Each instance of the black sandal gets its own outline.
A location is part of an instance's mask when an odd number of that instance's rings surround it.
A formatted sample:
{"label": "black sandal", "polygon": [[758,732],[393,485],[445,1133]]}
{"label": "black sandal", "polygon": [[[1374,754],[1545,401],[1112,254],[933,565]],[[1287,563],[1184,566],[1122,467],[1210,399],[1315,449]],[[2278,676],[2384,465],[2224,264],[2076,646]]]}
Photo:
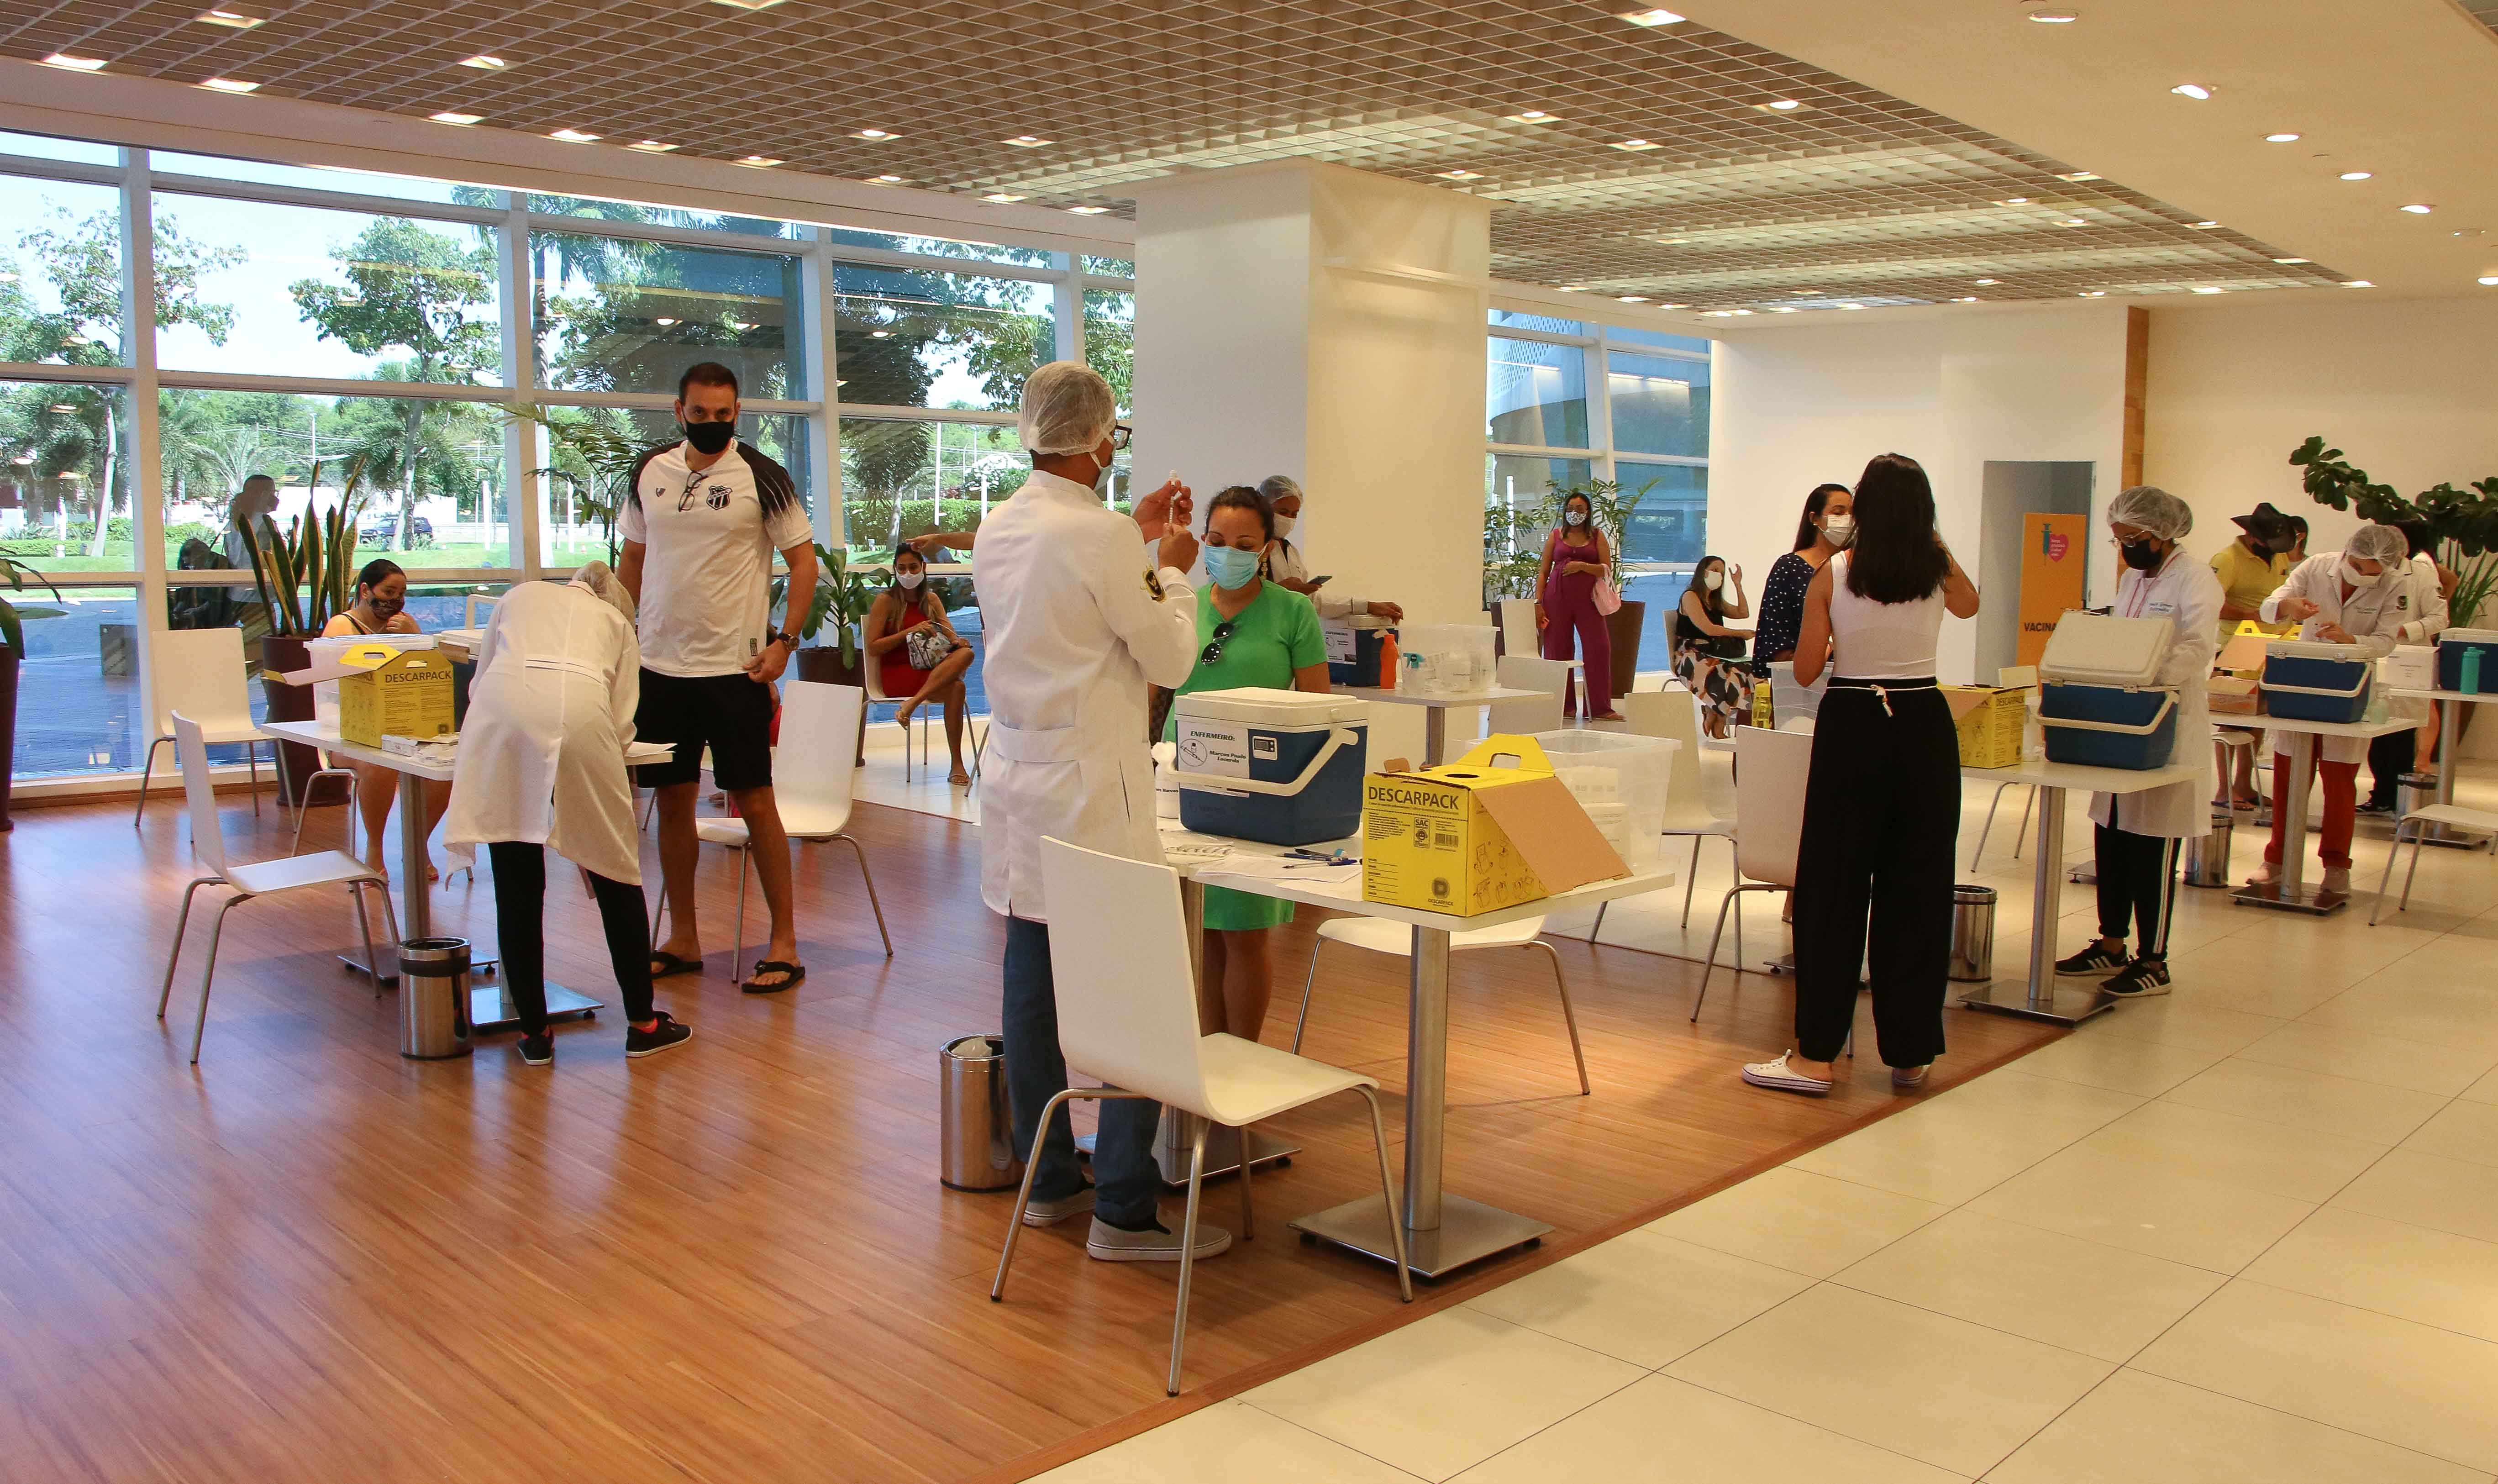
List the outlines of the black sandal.
{"label": "black sandal", "polygon": [[665,951],[652,950],[649,955],[654,965],[650,977],[655,981],[678,975],[702,972],[703,962],[700,958],[688,959]]}
{"label": "black sandal", "polygon": [[[749,978],[741,986],[743,992],[751,994],[776,993],[792,987],[805,979],[807,971],[803,966],[792,962],[777,960],[766,960],[755,963]],[[757,984],[754,981],[756,977],[775,973],[786,975],[779,984]]]}

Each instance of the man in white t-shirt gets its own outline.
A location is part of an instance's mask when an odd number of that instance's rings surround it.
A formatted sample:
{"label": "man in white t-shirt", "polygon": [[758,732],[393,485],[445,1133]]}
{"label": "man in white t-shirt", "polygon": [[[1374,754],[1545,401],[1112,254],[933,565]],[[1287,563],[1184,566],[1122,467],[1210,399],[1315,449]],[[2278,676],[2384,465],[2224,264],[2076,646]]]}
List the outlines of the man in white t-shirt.
{"label": "man in white t-shirt", "polygon": [[731,369],[704,362],[684,372],[675,407],[686,439],[646,452],[633,473],[617,525],[623,543],[618,575],[638,602],[642,670],[635,728],[638,739],[674,745],[670,761],[641,767],[639,783],[657,790],[660,856],[671,935],[652,950],[654,979],[701,969],[695,892],[697,783],[705,747],[710,749],[714,777],[749,826],[751,850],[772,919],[770,946],[741,988],[755,994],[787,989],[806,976],[796,954],[789,847],[772,792],[770,737],[777,681],[798,644],[796,634],[775,630],[769,615],[773,551],[783,554],[792,595],[813,594],[817,573],[811,522],[789,472],[774,461],[736,440],[740,389]]}

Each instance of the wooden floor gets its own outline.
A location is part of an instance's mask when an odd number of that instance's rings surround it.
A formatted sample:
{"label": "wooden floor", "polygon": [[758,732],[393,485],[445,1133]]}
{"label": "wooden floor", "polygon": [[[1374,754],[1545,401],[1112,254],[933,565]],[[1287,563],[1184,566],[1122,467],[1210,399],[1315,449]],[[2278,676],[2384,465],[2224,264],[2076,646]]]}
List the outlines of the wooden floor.
{"label": "wooden floor", "polygon": [[[807,848],[799,863],[805,985],[785,997],[742,997],[727,981],[728,856],[705,852],[712,974],[665,982],[661,1002],[697,1029],[691,1046],[646,1063],[623,1059],[621,1015],[560,1029],[555,1068],[524,1068],[497,1035],[467,1061],[421,1065],[397,1057],[395,1010],[331,958],[355,933],[342,895],[257,902],[230,918],[201,1066],[184,1063],[203,934],[197,920],[167,1025],[150,1015],[190,852],[176,795],[133,831],[127,804],[23,810],[0,845],[0,1477],[14,1484],[57,1480],[943,1480],[1011,1476],[1161,1414],[1172,1273],[1085,1260],[1081,1225],[1028,1233],[1006,1306],[986,1301],[1009,1198],[948,1192],[936,1180],[938,1048],[954,1035],[996,1029],[1001,925],[978,903],[976,828],[868,806],[857,817],[900,952],[884,960],[848,850]],[[1464,954],[1455,970],[1448,1188],[1554,1222],[1554,1249],[1852,1127],[1897,1103],[1873,1056],[1825,1103],[1744,1090],[1733,1064],[1786,1044],[1787,983],[1721,975],[1699,1026],[1687,1023],[1696,964],[1564,942],[1596,1093],[1579,1098],[1543,954]],[[1376,1189],[1366,1120],[1351,1100],[1279,1121],[1305,1154],[1258,1185],[1258,1240],[1199,1270],[1188,1374],[1200,1397],[1405,1317],[1386,1269],[1294,1240],[1284,1220]],[[1330,946],[1306,1051],[1403,1085],[1403,963]],[[550,873],[550,977],[593,990],[609,984],[592,906],[565,872]],[[2050,1028],[1953,1012],[1937,1087],[2052,1036]],[[253,859],[285,850],[278,812],[224,797],[228,849]],[[491,886],[437,887],[436,929],[493,941]],[[1278,945],[1281,986],[1267,1040],[1282,1045],[1311,940],[1308,909]],[[1211,1218],[1237,1222],[1229,1185],[1209,1190]],[[336,808],[315,814],[318,843],[336,840]]]}

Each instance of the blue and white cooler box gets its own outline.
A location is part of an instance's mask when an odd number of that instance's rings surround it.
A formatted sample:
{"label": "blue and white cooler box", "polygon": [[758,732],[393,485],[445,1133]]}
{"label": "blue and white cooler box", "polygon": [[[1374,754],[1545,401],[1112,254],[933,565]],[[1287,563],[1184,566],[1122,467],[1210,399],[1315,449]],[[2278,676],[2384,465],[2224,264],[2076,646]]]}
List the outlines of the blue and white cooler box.
{"label": "blue and white cooler box", "polygon": [[2364,718],[2372,694],[2376,660],[2354,646],[2322,641],[2276,640],[2267,644],[2260,685],[2266,714],[2281,718],[2330,723],[2356,723]]}
{"label": "blue and white cooler box", "polygon": [[1393,626],[1388,619],[1365,613],[1322,621],[1331,685],[1375,688],[1381,685],[1381,638]]}
{"label": "blue and white cooler box", "polygon": [[1194,832],[1297,847],[1359,834],[1367,743],[1366,703],[1354,697],[1264,688],[1244,688],[1181,694],[1173,703],[1174,770],[1179,789],[1181,824]]}
{"label": "blue and white cooler box", "polygon": [[2450,692],[2462,692],[2464,657],[2477,649],[2482,655],[2477,666],[2480,692],[2498,690],[2498,629],[2450,629],[2437,635],[2436,688]]}
{"label": "blue and white cooler box", "polygon": [[2152,770],[2167,765],[2176,741],[2178,710],[2175,690],[2156,683],[2173,644],[2173,620],[2165,616],[2130,618],[2071,611],[2062,616],[2040,660],[2040,715],[2046,758],[2051,761],[2131,770]]}

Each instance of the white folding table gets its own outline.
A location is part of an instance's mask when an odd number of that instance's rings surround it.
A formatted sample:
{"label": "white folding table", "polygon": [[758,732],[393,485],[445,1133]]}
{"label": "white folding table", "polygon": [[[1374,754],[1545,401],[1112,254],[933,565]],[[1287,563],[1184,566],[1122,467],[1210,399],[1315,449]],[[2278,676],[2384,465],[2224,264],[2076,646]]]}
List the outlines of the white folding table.
{"label": "white folding table", "polygon": [[1494,686],[1476,692],[1451,695],[1420,694],[1404,691],[1355,687],[1339,688],[1338,693],[1369,702],[1426,707],[1424,766],[1436,766],[1446,760],[1447,712],[1453,708],[1478,709],[1495,701],[1526,698],[1549,693]]}
{"label": "white folding table", "polygon": [[2418,719],[2380,717],[2348,724],[2309,721],[2265,715],[2256,718],[2266,731],[2290,736],[2290,787],[2282,787],[2277,770],[2274,790],[2285,847],[2277,878],[2270,883],[2246,885],[2230,893],[2237,904],[2321,916],[2336,912],[2349,903],[2349,895],[2304,885],[2307,804],[2310,766],[2318,736],[2368,739],[2416,727]]}

